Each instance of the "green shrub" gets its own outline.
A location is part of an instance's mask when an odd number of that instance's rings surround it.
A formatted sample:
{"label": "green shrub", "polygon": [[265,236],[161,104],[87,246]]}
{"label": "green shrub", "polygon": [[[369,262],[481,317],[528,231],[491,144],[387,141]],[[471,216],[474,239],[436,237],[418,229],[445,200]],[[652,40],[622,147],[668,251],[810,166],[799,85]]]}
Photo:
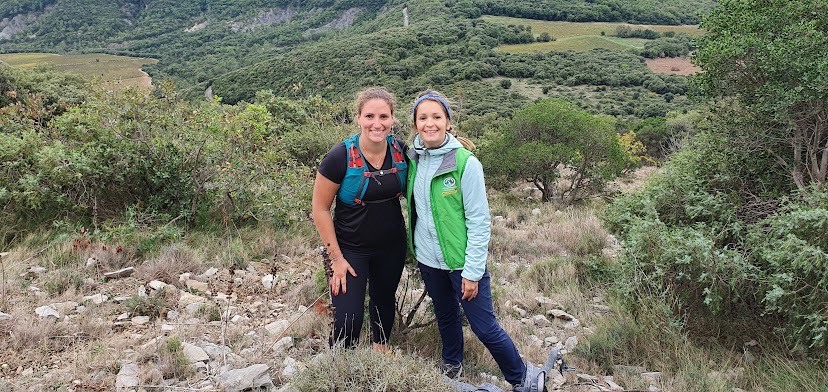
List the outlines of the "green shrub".
{"label": "green shrub", "polygon": [[166,297],[166,291],[162,289],[147,296],[133,295],[123,303],[124,309],[133,316],[147,316],[151,319],[155,319],[159,317],[164,309],[168,308],[168,303]]}
{"label": "green shrub", "polygon": [[828,230],[828,192],[817,190],[800,198],[789,199],[779,212],[758,223],[750,233],[748,243],[754,249],[763,275],[761,293],[765,312],[783,316],[790,322],[786,325],[787,333],[797,342],[808,348],[828,349],[828,309],[824,306],[828,301]]}
{"label": "green shrub", "polygon": [[175,336],[168,339],[159,352],[159,362],[158,366],[164,379],[178,378],[185,379],[193,373],[193,369],[183,351],[183,345],[179,337]]}
{"label": "green shrub", "polygon": [[[316,164],[316,159],[333,144],[328,136],[334,120],[333,114],[310,116],[304,110],[333,106],[319,99],[293,102],[262,99],[267,106],[243,103],[233,107],[213,102],[192,104],[177,99],[171,85],[163,85],[158,96],[130,90],[115,94],[100,94],[88,97],[83,103],[73,102],[48,122],[39,122],[40,130],[32,127],[32,119],[22,112],[0,118],[0,164],[9,175],[0,176],[0,204],[5,206],[0,221],[5,239],[57,218],[89,225],[108,220],[120,220],[130,208],[163,221],[158,223],[178,222],[208,227],[216,223],[259,221],[281,226],[307,218],[313,172],[308,168]],[[326,137],[302,147],[309,140],[292,136],[281,142],[278,137],[312,124]],[[155,252],[165,235],[139,242],[139,254]]]}
{"label": "green shrub", "polygon": [[214,305],[203,304],[198,308],[197,313],[198,315],[205,318],[210,322],[215,321],[221,321],[221,313],[218,307]]}
{"label": "green shrub", "polygon": [[516,113],[509,122],[498,130],[485,133],[478,156],[492,179],[491,184],[498,187],[512,185],[516,179],[523,179],[533,184],[541,191],[543,201],[549,201],[559,198],[569,204],[602,191],[608,181],[618,176],[624,167],[625,153],[619,144],[613,129],[614,120],[605,116],[595,116],[565,101],[558,99],[543,99]]}
{"label": "green shrub", "polygon": [[665,167],[663,174],[654,178],[642,191],[617,198],[601,214],[609,229],[624,243],[626,253],[620,262],[624,271],[636,271],[639,278],[624,277],[618,284],[632,296],[641,291],[666,292],[677,300],[676,311],[711,319],[722,329],[749,318],[758,330],[770,331],[782,322],[785,326],[783,332],[788,342],[808,349],[815,354],[824,353],[827,346],[828,314],[823,305],[828,299],[825,289],[828,279],[828,204],[825,190],[813,189],[806,193],[783,196],[786,182],[778,179],[778,172],[770,168],[774,161],[756,152],[731,149],[719,134],[703,133],[698,136],[692,148],[675,154]]}

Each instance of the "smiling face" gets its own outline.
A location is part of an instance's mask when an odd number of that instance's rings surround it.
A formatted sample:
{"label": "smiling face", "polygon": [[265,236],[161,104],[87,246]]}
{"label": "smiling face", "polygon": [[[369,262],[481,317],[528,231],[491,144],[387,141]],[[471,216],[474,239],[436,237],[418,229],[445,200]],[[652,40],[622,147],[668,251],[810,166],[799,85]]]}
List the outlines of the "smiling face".
{"label": "smiling face", "polygon": [[361,139],[377,143],[384,142],[386,137],[390,132],[395,120],[391,107],[385,100],[378,98],[368,100],[363,104],[357,117],[357,121],[361,130]]}
{"label": "smiling face", "polygon": [[442,104],[434,100],[426,99],[417,106],[415,116],[415,126],[416,130],[424,144],[428,148],[436,148],[443,144],[449,124],[446,112]]}

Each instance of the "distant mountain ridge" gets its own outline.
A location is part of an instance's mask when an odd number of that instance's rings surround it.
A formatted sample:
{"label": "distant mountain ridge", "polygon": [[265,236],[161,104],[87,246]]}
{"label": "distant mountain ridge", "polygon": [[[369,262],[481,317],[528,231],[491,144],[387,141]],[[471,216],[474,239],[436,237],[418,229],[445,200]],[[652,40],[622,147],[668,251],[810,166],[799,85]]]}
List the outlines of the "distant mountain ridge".
{"label": "distant mountain ridge", "polygon": [[[0,5],[0,17],[11,27],[5,39],[0,38],[0,52],[105,53],[156,58],[159,62],[144,68],[154,79],[169,78],[190,98],[202,97],[208,86],[228,103],[252,99],[258,90],[269,89],[278,95],[321,95],[332,99],[347,97],[365,85],[384,85],[405,96],[426,86],[482,94],[492,102],[504,102],[500,109],[489,103],[484,111],[508,112],[526,98],[492,85],[484,80],[495,77],[534,78],[536,83],[561,84],[554,72],[536,73],[543,58],[498,54],[492,50],[500,44],[533,42],[537,38],[522,26],[504,26],[485,22],[478,17],[487,14],[554,20],[595,21],[614,20],[629,21],[632,14],[639,21],[677,23],[698,20],[696,13],[714,4],[714,0],[562,0],[558,1],[442,0],[237,0],[9,0]],[[598,54],[575,54],[586,57],[578,62],[606,64],[615,60],[630,64],[624,72],[636,72],[636,76],[624,79],[622,86],[643,86],[647,68],[628,55]],[[660,95],[667,91],[683,94],[681,88],[649,88]],[[669,105],[646,112],[663,114]],[[562,70],[557,74],[574,74],[582,71]],[[599,75],[595,80],[621,79]],[[568,84],[587,79],[570,77]],[[404,9],[410,24],[404,28]],[[668,86],[677,85],[674,80],[666,80]],[[650,85],[664,85],[658,79]],[[558,61],[555,54],[548,61]]]}

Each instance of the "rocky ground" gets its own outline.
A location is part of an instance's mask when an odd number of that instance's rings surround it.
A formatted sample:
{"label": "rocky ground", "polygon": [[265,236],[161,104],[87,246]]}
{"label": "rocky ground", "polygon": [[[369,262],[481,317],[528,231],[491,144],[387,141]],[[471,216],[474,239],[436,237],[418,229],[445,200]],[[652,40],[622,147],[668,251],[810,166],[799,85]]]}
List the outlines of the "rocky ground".
{"label": "rocky ground", "polygon": [[[120,269],[106,269],[93,251],[85,262],[60,266],[46,260],[48,252],[16,251],[3,254],[3,299],[0,310],[0,328],[5,340],[0,347],[0,390],[41,391],[160,391],[236,391],[270,389],[284,391],[297,390],[294,380],[316,359],[329,353],[326,337],[330,324],[325,293],[321,295],[321,256],[306,243],[292,254],[246,263],[246,267],[202,267],[190,272],[170,274],[176,262],[182,262],[181,249],[172,246],[157,257],[169,263],[152,262]],[[594,328],[595,322],[612,311],[599,293],[578,290],[574,270],[564,266],[552,283],[561,289],[553,295],[543,295],[536,286],[526,284],[525,272],[539,257],[517,253],[506,256],[493,255],[492,273],[497,282],[496,308],[502,324],[513,337],[526,359],[540,366],[551,349],[560,348],[570,362],[581,365],[572,351]],[[583,370],[550,376],[549,390],[582,391],[623,391],[620,380]],[[520,222],[510,217],[494,217],[494,232],[506,230],[534,237],[548,221],[578,218],[573,214],[545,210],[529,211]],[[481,355],[482,366],[469,366],[463,381],[477,385],[486,382],[501,388],[508,387],[490,360]],[[417,284],[402,285],[397,298],[409,298],[399,311],[404,315],[414,311],[416,320],[428,319],[427,306],[413,307],[423,288]],[[411,337],[389,357],[393,367],[394,356],[417,357],[425,353],[417,345],[434,347],[434,336],[426,339]],[[660,374],[638,368],[620,366],[615,373],[652,381],[648,390],[658,390]],[[57,294],[53,287],[58,277],[69,275],[69,288]],[[610,236],[605,242],[605,253],[612,254],[617,246]],[[433,367],[433,358],[426,358],[427,367]],[[474,361],[476,354],[467,354],[467,360]],[[476,372],[482,368],[495,370]]]}

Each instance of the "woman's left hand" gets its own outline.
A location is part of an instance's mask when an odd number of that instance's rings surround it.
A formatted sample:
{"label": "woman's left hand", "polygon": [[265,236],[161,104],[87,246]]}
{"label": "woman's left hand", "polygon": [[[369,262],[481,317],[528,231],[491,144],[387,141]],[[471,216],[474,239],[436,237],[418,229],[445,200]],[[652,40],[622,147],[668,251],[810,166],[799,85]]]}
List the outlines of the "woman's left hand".
{"label": "woman's left hand", "polygon": [[467,278],[462,278],[462,282],[461,289],[463,294],[462,296],[462,300],[466,300],[470,301],[476,297],[478,293],[478,282],[466,279]]}

